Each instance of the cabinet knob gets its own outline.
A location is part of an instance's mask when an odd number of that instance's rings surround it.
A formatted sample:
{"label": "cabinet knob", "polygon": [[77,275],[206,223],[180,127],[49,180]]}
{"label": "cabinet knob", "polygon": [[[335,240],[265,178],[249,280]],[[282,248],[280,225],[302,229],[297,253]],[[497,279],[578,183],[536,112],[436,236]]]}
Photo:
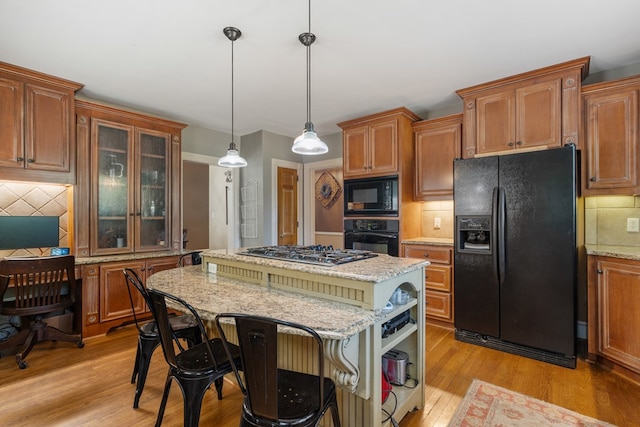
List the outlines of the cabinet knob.
{"label": "cabinet knob", "polygon": [[137,212],[136,214],[137,216],[141,216],[141,212]]}
{"label": "cabinet knob", "polygon": [[600,269],[598,269],[596,270],[597,274],[603,274],[603,271]]}
{"label": "cabinet knob", "polygon": [[429,257],[429,254],[427,253],[426,252],[423,256],[427,258]]}
{"label": "cabinet knob", "polygon": [[516,145],[521,146],[522,145],[522,141],[518,141],[517,140]]}
{"label": "cabinet knob", "polygon": [[513,147],[514,145],[514,143],[513,142],[509,142],[508,145],[509,147]]}
{"label": "cabinet knob", "polygon": [[24,160],[24,158],[22,157],[17,157],[16,160],[18,162],[23,162]]}
{"label": "cabinet knob", "polygon": [[595,177],[591,177],[589,180],[592,182],[596,182],[596,178]]}
{"label": "cabinet knob", "polygon": [[35,159],[27,159],[27,162],[30,163],[34,163],[35,161]]}
{"label": "cabinet knob", "polygon": [[135,214],[133,212],[128,215],[133,216],[135,215]]}

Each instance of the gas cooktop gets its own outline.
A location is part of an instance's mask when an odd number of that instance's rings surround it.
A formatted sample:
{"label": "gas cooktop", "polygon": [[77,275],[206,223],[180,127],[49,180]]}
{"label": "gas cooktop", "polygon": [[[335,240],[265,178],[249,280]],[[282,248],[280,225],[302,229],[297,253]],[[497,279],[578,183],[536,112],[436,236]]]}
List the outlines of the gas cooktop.
{"label": "gas cooktop", "polygon": [[282,245],[278,246],[269,246],[249,248],[239,254],[295,262],[326,266],[333,266],[355,261],[367,259],[377,256],[377,253],[365,250],[345,249],[335,249],[331,246],[314,245],[310,246]]}

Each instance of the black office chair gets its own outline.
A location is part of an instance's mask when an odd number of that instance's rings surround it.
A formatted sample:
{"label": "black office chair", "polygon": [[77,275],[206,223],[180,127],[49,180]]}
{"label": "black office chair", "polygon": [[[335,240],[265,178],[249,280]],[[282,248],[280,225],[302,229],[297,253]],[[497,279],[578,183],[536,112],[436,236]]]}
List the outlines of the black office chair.
{"label": "black office chair", "polygon": [[200,254],[203,251],[195,251],[181,255],[178,261],[177,266],[182,267],[189,265],[198,265],[202,264],[202,258]]}
{"label": "black office chair", "polygon": [[[75,304],[76,289],[75,274],[75,257],[72,255],[47,257],[7,259],[0,261],[0,276],[5,276],[5,280],[0,280],[0,314],[7,316],[21,316],[23,321],[30,320],[26,327],[23,326],[19,333],[0,343],[0,356],[7,350],[22,347],[15,355],[16,362],[21,369],[28,367],[25,359],[35,344],[44,341],[66,341],[75,343],[81,349],[84,345],[81,334],[69,334],[47,324],[43,315],[63,311]],[[4,301],[5,294],[10,287],[13,291],[13,296]]]}
{"label": "black office chair", "polygon": [[[158,326],[163,350],[169,368],[161,405],[156,423],[156,427],[161,425],[165,407],[169,394],[172,380],[176,381],[181,388],[184,401],[184,427],[194,427],[198,426],[202,402],[205,393],[213,382],[217,390],[218,400],[222,399],[223,376],[239,368],[240,362],[240,355],[238,347],[232,344],[227,345],[227,351],[219,338],[208,339],[204,325],[195,309],[185,301],[175,296],[156,290],[148,290],[153,306],[152,311]],[[174,337],[170,323],[165,299],[172,300],[194,316],[204,339],[202,343],[176,354],[174,344]]]}
{"label": "black office chair", "polygon": [[[131,384],[136,383],[136,388],[134,398],[133,408],[138,408],[141,395],[143,391],[147,376],[152,355],[155,350],[161,343],[157,326],[154,320],[146,323],[139,320],[136,314],[136,304],[134,300],[134,295],[136,292],[131,292],[131,286],[135,287],[137,294],[142,296],[147,306],[152,310],[152,303],[148,293],[139,276],[133,269],[125,268],[123,272],[127,282],[127,288],[133,312],[134,320],[139,333],[137,350]],[[182,315],[180,316],[173,316],[169,318],[172,329],[177,338],[181,338],[186,340],[189,346],[193,346],[202,342],[200,330],[196,322],[191,315]]]}
{"label": "black office chair", "polygon": [[[232,349],[220,324],[234,321],[240,349],[244,382],[240,376],[238,370],[234,369],[238,383],[245,397],[242,410],[241,427],[293,426],[298,427],[317,426],[327,411],[331,409],[333,427],[340,427],[335,384],[332,379],[324,377],[324,357],[322,340],[316,332],[307,326],[270,318],[240,314],[225,313],[216,316],[216,326],[226,348]],[[316,375],[282,369],[278,368],[278,325],[295,329],[301,333],[310,336],[317,348],[316,358],[318,362]]]}

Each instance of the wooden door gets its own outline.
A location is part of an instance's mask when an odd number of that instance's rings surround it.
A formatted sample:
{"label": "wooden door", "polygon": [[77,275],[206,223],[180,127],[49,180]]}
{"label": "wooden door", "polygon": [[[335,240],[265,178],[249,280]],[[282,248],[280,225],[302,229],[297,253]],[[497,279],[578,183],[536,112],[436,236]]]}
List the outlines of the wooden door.
{"label": "wooden door", "polygon": [[561,103],[561,82],[558,78],[554,80],[526,86],[516,90],[516,125],[515,148],[542,146],[549,148],[560,147],[562,142],[561,131],[562,124]]}
{"label": "wooden door", "polygon": [[380,176],[398,174],[398,142],[397,119],[392,119],[373,124],[370,127],[369,158],[370,156],[370,175]]}
{"label": "wooden door", "polygon": [[477,154],[484,154],[513,149],[515,145],[515,95],[513,90],[478,97],[476,101],[477,119],[476,133]]}
{"label": "wooden door", "polygon": [[146,277],[148,277],[153,274],[162,271],[173,268],[177,268],[179,266],[177,264],[180,257],[178,256],[174,256],[170,257],[166,257],[156,258],[149,259],[146,263],[145,273]]}
{"label": "wooden door", "polygon": [[12,80],[0,78],[0,167],[20,168],[24,168],[24,160],[24,126],[23,122],[24,100],[23,84],[19,82]]}
{"label": "wooden door", "polygon": [[369,155],[368,151],[369,137],[369,130],[368,126],[362,126],[344,131],[343,140],[343,157],[344,165],[343,169],[344,178],[363,176],[369,172]]}
{"label": "wooden door", "polygon": [[134,247],[134,238],[133,231],[135,218],[141,215],[134,204],[134,168],[133,155],[134,127],[104,120],[93,118],[91,124],[91,212],[90,216],[91,248],[91,255],[99,255],[132,252]]}
{"label": "wooden door", "polygon": [[172,205],[167,177],[171,176],[169,150],[171,138],[170,133],[146,129],[135,128],[135,166],[134,170],[135,206],[136,211],[135,222],[134,252],[161,250],[170,248],[169,235],[169,227],[171,223],[171,210],[166,208]]}
{"label": "wooden door", "polygon": [[[127,283],[123,273],[123,268],[129,268],[133,269],[138,273],[140,277],[144,277],[144,271],[145,265],[144,261],[131,261],[129,262],[109,263],[100,266],[100,321],[103,322],[132,316],[132,308],[127,287]],[[132,293],[136,313],[143,313],[146,309],[145,301],[139,293]]]}
{"label": "wooden door", "polygon": [[620,363],[640,373],[640,330],[636,325],[640,325],[640,266],[613,262],[600,261],[597,265],[598,281],[599,352],[607,357]]}
{"label": "wooden door", "polygon": [[415,176],[414,196],[415,200],[425,200],[436,199],[440,200],[453,198],[453,160],[461,157],[462,125],[462,114],[448,117],[420,122],[416,122],[413,126],[414,130],[415,156]]}
{"label": "wooden door", "polygon": [[638,186],[638,178],[637,174],[638,166],[637,151],[638,131],[638,92],[634,90],[624,90],[616,92],[585,97],[586,139],[587,163],[586,190],[596,190],[592,194],[603,194],[602,190],[620,189],[623,194],[631,194]]}
{"label": "wooden door", "polygon": [[62,172],[71,172],[71,157],[76,155],[70,151],[72,135],[70,111],[73,111],[73,95],[68,92],[28,84],[25,88],[26,104],[25,152],[26,156],[25,167],[29,169]]}
{"label": "wooden door", "polygon": [[278,245],[293,245],[297,244],[298,238],[297,233],[298,227],[297,216],[297,171],[293,169],[278,167],[277,172],[277,199],[278,207],[277,211],[278,221]]}

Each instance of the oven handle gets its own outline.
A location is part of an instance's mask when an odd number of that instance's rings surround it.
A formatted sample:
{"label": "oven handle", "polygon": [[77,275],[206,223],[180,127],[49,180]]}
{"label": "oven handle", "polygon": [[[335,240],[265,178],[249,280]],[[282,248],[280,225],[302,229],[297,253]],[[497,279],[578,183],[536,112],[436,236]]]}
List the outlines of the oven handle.
{"label": "oven handle", "polygon": [[346,231],[344,236],[371,236],[376,237],[391,238],[395,239],[399,237],[397,233],[390,233],[372,232],[366,231],[368,232],[356,232]]}

